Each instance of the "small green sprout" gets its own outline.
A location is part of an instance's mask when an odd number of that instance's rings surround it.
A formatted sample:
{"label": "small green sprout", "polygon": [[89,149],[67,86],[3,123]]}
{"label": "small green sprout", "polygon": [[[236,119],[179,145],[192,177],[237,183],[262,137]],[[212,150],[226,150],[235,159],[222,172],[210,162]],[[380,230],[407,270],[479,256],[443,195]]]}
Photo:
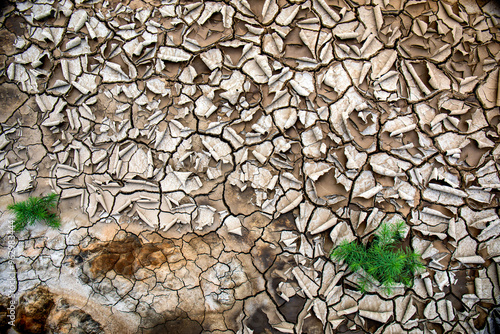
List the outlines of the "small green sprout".
{"label": "small green sprout", "polygon": [[9,205],[8,210],[12,211],[15,215],[15,219],[13,223],[15,231],[21,231],[28,225],[33,225],[37,222],[44,222],[49,226],[55,228],[59,227],[61,222],[57,214],[53,212],[57,207],[59,196],[53,192],[43,197],[31,197],[24,201]]}
{"label": "small green sprout", "polygon": [[[346,241],[341,242],[332,252],[330,256],[334,260],[339,261],[344,260],[354,272],[362,270],[370,276],[379,282],[385,287],[388,294],[390,294],[392,286],[401,283],[410,288],[413,284],[413,278],[424,265],[419,261],[420,255],[408,248],[403,250],[394,245],[402,242],[405,223],[401,221],[395,224],[383,223],[379,228],[375,236],[373,241],[366,246],[355,241],[350,242]],[[369,282],[368,277],[360,282],[360,292],[365,293]]]}

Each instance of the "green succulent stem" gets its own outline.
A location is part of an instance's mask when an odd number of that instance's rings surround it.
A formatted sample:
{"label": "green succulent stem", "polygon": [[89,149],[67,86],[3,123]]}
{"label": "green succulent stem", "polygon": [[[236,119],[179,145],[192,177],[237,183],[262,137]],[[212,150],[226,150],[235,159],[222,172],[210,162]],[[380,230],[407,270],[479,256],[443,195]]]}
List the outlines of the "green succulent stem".
{"label": "green succulent stem", "polygon": [[364,275],[359,285],[361,293],[365,293],[370,281],[370,277],[374,279],[386,288],[387,293],[391,293],[391,288],[396,284],[401,283],[410,288],[413,284],[413,278],[418,271],[425,267],[420,261],[420,255],[409,248],[403,250],[396,246],[404,240],[404,235],[405,223],[401,221],[393,224],[386,223],[382,223],[378,229],[372,242],[367,245],[362,244],[356,241],[349,242],[345,240],[338,245],[332,252],[330,256],[332,260],[341,261],[345,261],[353,272],[362,271],[370,276]]}
{"label": "green succulent stem", "polygon": [[43,197],[31,197],[24,201],[9,205],[7,208],[15,214],[15,219],[13,223],[15,231],[21,231],[28,225],[33,225],[38,222],[43,222],[49,226],[55,228],[60,227],[60,219],[54,211],[56,210],[58,202],[59,196],[53,192]]}

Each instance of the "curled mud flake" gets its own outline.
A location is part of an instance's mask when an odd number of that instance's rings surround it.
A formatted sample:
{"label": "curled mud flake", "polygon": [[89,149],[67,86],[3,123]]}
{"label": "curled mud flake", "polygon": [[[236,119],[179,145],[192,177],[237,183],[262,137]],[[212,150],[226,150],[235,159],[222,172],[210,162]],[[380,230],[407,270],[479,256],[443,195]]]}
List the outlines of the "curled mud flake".
{"label": "curled mud flake", "polygon": [[292,5],[287,7],[280,10],[280,12],[276,18],[275,22],[280,25],[285,26],[285,27],[290,25],[290,24],[295,18],[300,9],[300,6],[296,5]]}
{"label": "curled mud flake", "polygon": [[299,267],[294,267],[296,268],[293,268],[292,272],[294,276],[302,290],[309,299],[313,299],[317,295],[319,288],[319,286],[315,283],[313,279],[312,279],[303,272]]}
{"label": "curled mud flake", "polygon": [[351,84],[351,81],[349,80],[349,76],[340,63],[338,65],[329,67],[325,74],[322,77],[321,81],[335,90],[339,94],[343,94]]}
{"label": "curled mud flake", "polygon": [[268,63],[268,58],[265,56],[259,55],[261,56],[256,56],[251,60],[250,60],[243,65],[242,70],[256,82],[262,84],[267,83],[272,75],[272,70]]}
{"label": "curled mud flake", "polygon": [[372,173],[368,171],[363,171],[360,175],[356,181],[353,189],[352,194],[353,198],[358,197],[362,198],[367,199],[371,198],[381,191],[383,187],[379,184],[377,185]]}
{"label": "curled mud flake", "polygon": [[355,240],[355,237],[351,229],[348,224],[344,221],[340,221],[337,225],[336,224],[330,233],[330,235],[329,235],[334,247],[339,245],[344,240],[348,242]]}
{"label": "curled mud flake", "polygon": [[314,212],[309,223],[307,230],[312,234],[316,234],[327,230],[333,226],[337,224],[337,218],[330,210],[322,208],[317,208]]}
{"label": "curled mud flake", "polygon": [[210,50],[205,52],[200,55],[200,56],[203,61],[207,66],[212,71],[222,66],[223,58],[221,51],[218,49],[212,49]]}
{"label": "curled mud flake", "polygon": [[279,109],[274,111],[273,113],[273,117],[277,126],[280,130],[284,132],[288,129],[295,125],[297,121],[297,110],[294,108],[292,108],[288,107],[290,108]]}
{"label": "curled mud flake", "polygon": [[393,305],[391,302],[382,300],[381,298],[375,295],[367,295],[362,298],[359,302],[359,314],[364,317],[368,319],[374,320],[381,323],[386,323],[393,314]]}
{"label": "curled mud flake", "polygon": [[274,33],[270,34],[266,34],[263,38],[263,51],[276,57],[281,57],[283,54],[284,48],[284,44],[283,40],[278,33]]}
{"label": "curled mud flake", "polygon": [[88,15],[86,11],[82,9],[81,10],[75,11],[71,16],[70,20],[68,24],[68,29],[73,30],[71,31],[77,32],[84,27],[84,26],[88,19]]}
{"label": "curled mud flake", "polygon": [[191,55],[185,51],[184,50],[171,47],[165,47],[160,47],[158,51],[157,57],[162,60],[173,62],[183,62],[188,61],[191,59]]}
{"label": "curled mud flake", "polygon": [[319,15],[322,23],[328,28],[333,28],[336,24],[338,22],[342,19],[341,18],[338,13],[334,10],[323,0],[314,0],[313,3],[313,9],[315,9]]}
{"label": "curled mud flake", "polygon": [[497,70],[490,72],[483,83],[481,83],[476,93],[478,98],[485,108],[492,108],[496,106],[500,106],[500,87],[499,78],[500,72],[497,68]]}
{"label": "curled mud flake", "polygon": [[405,328],[409,329],[414,327],[418,325],[418,320],[411,320],[417,312],[417,308],[414,304],[412,295],[405,295],[407,296],[397,298],[395,304],[396,310],[396,320],[402,324]]}

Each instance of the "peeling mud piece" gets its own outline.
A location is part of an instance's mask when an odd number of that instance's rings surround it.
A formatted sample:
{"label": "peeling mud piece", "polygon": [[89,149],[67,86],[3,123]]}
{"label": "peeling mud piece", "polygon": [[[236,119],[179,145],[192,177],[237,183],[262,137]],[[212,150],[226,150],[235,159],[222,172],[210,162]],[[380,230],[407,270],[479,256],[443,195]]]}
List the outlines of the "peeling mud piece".
{"label": "peeling mud piece", "polygon": [[229,216],[225,218],[224,223],[227,227],[229,233],[232,233],[237,235],[242,236],[242,226],[241,222],[239,218],[235,216]]}
{"label": "peeling mud piece", "polygon": [[295,218],[295,223],[297,227],[297,230],[302,233],[304,232],[308,221],[311,215],[314,208],[314,207],[315,206],[308,201],[299,204],[299,216]]}
{"label": "peeling mud piece", "polygon": [[223,58],[222,53],[219,49],[212,49],[210,50],[205,52],[201,54],[200,55],[200,56],[202,60],[207,66],[212,72],[216,69],[221,67],[223,62]]}
{"label": "peeling mud piece", "polygon": [[456,257],[456,260],[466,265],[471,265],[484,264],[485,262],[484,258],[478,255],[473,255],[475,256],[460,257]]}
{"label": "peeling mud piece", "polygon": [[500,167],[498,163],[495,163],[492,159],[476,172],[476,177],[478,177],[478,183],[484,188],[491,188],[500,189]]}
{"label": "peeling mud piece", "polygon": [[308,97],[309,96],[313,93],[315,88],[313,76],[309,73],[308,72],[304,72],[302,73],[295,73],[294,79],[290,80],[290,84],[295,92],[299,95],[304,97]]}
{"label": "peeling mud piece", "polygon": [[304,131],[301,135],[302,143],[304,147],[303,151],[305,156],[309,158],[318,158],[326,153],[327,148],[323,140],[324,136],[322,129],[318,126],[314,126],[314,127],[308,130]]}
{"label": "peeling mud piece", "polygon": [[81,9],[76,11],[72,14],[68,24],[68,29],[73,30],[71,31],[78,32],[84,26],[88,18],[88,14],[85,10]]}
{"label": "peeling mud piece", "polygon": [[268,63],[268,57],[261,55],[256,55],[255,57],[244,64],[242,70],[249,76],[257,83],[263,84],[268,82],[272,75],[272,70]]}
{"label": "peeling mud piece", "polygon": [[[490,209],[488,210],[474,211],[466,206],[460,209],[460,215],[465,221],[467,225],[475,228],[483,230],[487,228],[487,226],[492,226],[497,225],[500,221],[500,217],[496,214],[495,210]],[[478,241],[483,241],[488,238],[482,238],[478,237]]]}
{"label": "peeling mud piece", "polygon": [[440,291],[444,291],[444,288],[450,286],[450,279],[447,272],[446,271],[438,270],[435,272],[434,279]]}
{"label": "peeling mud piece", "polygon": [[15,191],[19,193],[24,192],[34,187],[32,183],[35,180],[29,171],[25,169],[25,170],[16,177],[16,187]]}
{"label": "peeling mud piece", "polygon": [[492,239],[488,241],[483,243],[480,247],[480,249],[484,249],[488,252],[487,253],[486,259],[488,259],[500,256],[500,238],[495,238],[497,239]]}
{"label": "peeling mud piece", "polygon": [[347,222],[343,221],[335,225],[335,226],[330,233],[330,238],[332,242],[334,247],[339,245],[342,241],[347,240],[345,241],[350,242],[356,239],[350,227]]}
{"label": "peeling mud piece", "polygon": [[283,132],[295,125],[297,121],[298,117],[297,110],[294,108],[282,108],[284,109],[279,109],[274,111],[273,113],[273,117],[275,121],[277,127]]}
{"label": "peeling mud piece", "polygon": [[214,208],[208,205],[200,205],[197,210],[195,215],[194,224],[194,229],[197,230],[201,230],[206,226],[210,227],[215,222],[217,210]]}
{"label": "peeling mud piece", "polygon": [[344,152],[345,155],[347,159],[346,168],[351,169],[360,169],[365,163],[367,159],[367,155],[365,152],[361,152],[357,150],[354,146],[349,144],[349,145],[345,147]]}
{"label": "peeling mud piece", "polygon": [[404,161],[393,157],[385,153],[380,153],[371,156],[369,161],[370,165],[375,173],[386,176],[393,177],[400,177],[405,176],[405,172],[413,166],[409,163]]}
{"label": "peeling mud piece", "polygon": [[[461,261],[462,260],[473,260],[477,253],[477,242],[469,236],[467,236],[459,241],[458,240],[458,244],[454,253],[453,252],[453,257],[460,261],[463,263],[465,262]],[[461,260],[459,260],[460,257]]]}
{"label": "peeling mud piece", "polygon": [[465,294],[463,295],[462,296],[462,302],[470,309],[472,309],[475,304],[481,300],[474,294]]}
{"label": "peeling mud piece", "polygon": [[222,16],[222,20],[224,28],[228,29],[232,27],[233,22],[233,18],[235,11],[233,7],[220,3],[206,3],[205,8],[203,12],[198,19],[198,24],[203,25],[210,17],[216,13],[220,12]]}
{"label": "peeling mud piece", "polygon": [[381,77],[382,77],[389,72],[395,63],[397,59],[397,52],[394,50],[383,50],[375,57],[371,59],[371,63],[372,71],[371,76],[372,80],[381,79],[378,81],[382,81]]}
{"label": "peeling mud piece", "polygon": [[192,172],[185,172],[167,171],[165,178],[160,182],[162,189],[165,192],[181,190],[186,192],[188,194],[201,188],[202,183],[199,177],[195,175],[191,178]]}
{"label": "peeling mud piece", "polygon": [[480,203],[489,204],[493,201],[494,197],[494,195],[485,189],[481,187],[478,187],[472,186],[468,188],[467,187],[466,191],[468,195],[468,198]]}
{"label": "peeling mud piece", "polygon": [[295,232],[289,231],[282,231],[280,237],[280,242],[284,244],[287,248],[295,250],[297,246],[296,241],[297,241],[299,237]]}
{"label": "peeling mud piece", "polygon": [[223,138],[229,141],[234,148],[238,149],[242,147],[244,143],[244,140],[233,128],[229,127],[225,127],[223,131]]}
{"label": "peeling mud piece", "polygon": [[391,137],[395,137],[399,135],[404,134],[413,130],[417,127],[415,117],[411,116],[402,116],[392,120],[390,120],[385,123],[382,129],[383,132],[389,132]]}
{"label": "peeling mud piece", "polygon": [[303,167],[305,175],[310,178],[314,181],[317,181],[322,175],[326,174],[329,170],[333,168],[333,166],[329,164],[322,162],[305,162]]}
{"label": "peeling mud piece", "polygon": [[284,196],[279,199],[276,206],[277,212],[275,213],[275,217],[278,215],[286,213],[292,210],[298,206],[302,200],[303,198],[302,192],[295,190],[290,190],[286,192]]}
{"label": "peeling mud piece", "polygon": [[423,259],[427,259],[433,257],[440,252],[439,251],[439,250],[434,247],[432,242],[415,237],[412,241],[412,245],[414,249],[420,253]]}
{"label": "peeling mud piece", "polygon": [[500,79],[499,81],[500,71],[497,69],[488,74],[486,78],[479,86],[476,93],[478,98],[485,108],[490,109],[496,106],[500,106]]}
{"label": "peeling mud piece", "polygon": [[298,267],[295,267],[292,271],[293,274],[302,290],[310,300],[317,296],[318,291],[319,289],[319,285],[317,284],[309,277]]}
{"label": "peeling mud piece", "polygon": [[[7,139],[6,135],[4,132],[1,136],[0,134],[0,150],[3,150],[11,141]],[[3,176],[3,172],[1,175]]]}
{"label": "peeling mud piece", "polygon": [[277,91],[274,96],[273,99],[270,104],[269,104],[264,108],[266,112],[266,113],[270,113],[275,110],[278,109],[282,108],[287,107],[290,105],[290,101],[291,97],[290,93],[285,89],[286,90]]}
{"label": "peeling mud piece", "polygon": [[418,321],[415,319],[411,320],[413,316],[417,313],[417,309],[413,303],[413,295],[407,295],[404,297],[398,297],[395,302],[396,308],[396,320],[402,324],[407,329],[409,329],[418,326]]}
{"label": "peeling mud piece", "polygon": [[112,62],[106,62],[102,69],[101,69],[99,73],[102,77],[103,79],[103,83],[109,83],[126,81],[130,81],[130,79],[129,75],[125,73],[119,64]]}
{"label": "peeling mud piece", "polygon": [[[354,139],[356,141],[363,139],[353,130],[351,123],[350,114],[355,111],[360,112],[367,111],[370,107],[365,99],[352,87],[350,87],[341,99],[330,105],[330,109],[331,115],[329,121],[335,132],[335,133],[341,137],[343,141],[347,142]],[[372,135],[376,133],[375,129],[372,127],[368,127],[366,132],[362,131],[361,135]],[[368,112],[373,118],[378,116],[374,113],[370,111]],[[367,117],[363,117],[366,121]]]}
{"label": "peeling mud piece", "polygon": [[287,172],[280,174],[280,178],[279,182],[285,192],[292,188],[297,190],[301,189],[303,183],[292,174]]}
{"label": "peeling mud piece", "polygon": [[280,282],[277,287],[276,290],[279,296],[285,300],[285,301],[289,302],[291,298],[295,296],[297,291],[295,289],[292,284],[291,284],[287,282]]}
{"label": "peeling mud piece", "polygon": [[[369,214],[366,212],[354,210],[350,210],[350,217],[353,228],[359,232],[362,224],[365,223],[365,227],[361,235],[365,235],[377,229],[380,224],[385,217],[385,213],[381,211],[380,212],[378,208],[374,208]],[[399,215],[395,215],[389,220],[394,221],[403,220]]]}
{"label": "peeling mud piece", "polygon": [[176,48],[164,46],[165,47],[160,47],[157,54],[158,58],[166,61],[175,62],[185,62],[190,60],[192,56],[184,50]]}
{"label": "peeling mud piece", "polygon": [[324,231],[328,229],[337,224],[337,218],[330,210],[323,208],[317,208],[314,212],[309,223],[308,232],[313,235]]}
{"label": "peeling mud piece", "polygon": [[496,219],[497,220],[490,221],[487,227],[481,231],[481,232],[478,237],[477,235],[477,240],[483,242],[487,240],[491,239],[499,235],[500,233],[500,220]]}
{"label": "peeling mud piece", "polygon": [[322,0],[313,0],[313,8],[317,11],[324,26],[328,28],[333,28],[341,19],[341,18],[338,13],[329,6],[326,1]]}
{"label": "peeling mud piece", "polygon": [[446,205],[460,206],[464,203],[463,199],[468,197],[467,193],[461,190],[446,186],[434,183],[429,183],[428,188],[424,190],[423,194],[423,198],[431,202]]}
{"label": "peeling mud piece", "polygon": [[222,80],[220,86],[225,92],[220,93],[221,97],[226,99],[232,104],[237,104],[238,99],[240,95],[243,91],[243,85],[245,81],[245,76],[239,71],[234,71],[228,79]]}
{"label": "peeling mud piece", "polygon": [[211,115],[217,110],[217,108],[212,102],[212,100],[205,96],[200,96],[196,101],[195,106],[196,104],[195,113],[196,115],[208,118]]}
{"label": "peeling mud piece", "polygon": [[150,79],[150,80],[146,82],[146,85],[153,93],[165,96],[170,94],[170,89],[167,88],[166,83],[162,80],[157,78],[155,79]]}
{"label": "peeling mud piece", "polygon": [[349,76],[340,62],[339,64],[329,67],[325,74],[322,77],[321,81],[328,86],[332,88],[339,94],[343,94],[352,84]]}
{"label": "peeling mud piece", "polygon": [[47,18],[51,16],[55,10],[54,9],[50,4],[35,4],[31,7],[32,17],[35,20],[40,21]]}
{"label": "peeling mud piece", "polygon": [[442,299],[437,302],[437,309],[439,313],[441,318],[446,322],[451,322],[454,320],[455,316],[455,311],[452,302],[449,300]]}
{"label": "peeling mud piece", "polygon": [[[141,219],[142,221],[152,228],[157,228],[159,224],[158,217],[159,210],[155,210],[150,208],[150,207],[143,208],[140,204],[138,204],[135,209],[137,214]],[[159,204],[151,202],[156,206]]]}
{"label": "peeling mud piece", "polygon": [[364,317],[382,323],[386,323],[393,314],[393,303],[389,301],[385,301],[376,295],[365,295],[359,302],[359,314]]}
{"label": "peeling mud piece", "polygon": [[355,299],[351,296],[348,294],[344,294],[339,304],[333,306],[333,309],[337,312],[337,316],[342,316],[358,312],[359,308],[358,297]]}
{"label": "peeling mud piece", "polygon": [[480,298],[483,301],[493,303],[494,299],[493,298],[493,286],[491,282],[486,275],[486,271],[487,270],[483,269],[479,271],[479,277],[475,278],[474,282],[475,288],[475,293],[479,299]]}
{"label": "peeling mud piece", "polygon": [[273,176],[269,170],[270,169],[258,167],[252,163],[248,162],[240,166],[242,167],[229,175],[228,181],[232,184],[238,186],[243,193],[247,187],[247,181],[251,181],[251,187],[255,189],[265,190],[269,190],[274,188],[278,179],[276,174]]}
{"label": "peeling mud piece", "polygon": [[461,150],[467,146],[471,142],[466,136],[457,134],[456,133],[448,132],[436,138],[437,145],[442,151],[447,152],[447,155],[451,155],[455,153],[461,153]]}
{"label": "peeling mud piece", "polygon": [[383,189],[383,185],[377,184],[373,175],[370,171],[363,171],[355,182],[354,187],[352,193],[352,198],[359,197],[366,199],[369,199],[373,197]]}
{"label": "peeling mud piece", "polygon": [[296,5],[292,5],[281,9],[279,15],[276,17],[275,22],[280,25],[285,26],[289,26],[292,21],[293,21],[300,9],[300,6]]}
{"label": "peeling mud piece", "polygon": [[436,307],[436,302],[432,300],[432,301],[429,302],[425,308],[423,314],[426,319],[431,321],[434,320],[440,321],[440,319],[438,319],[438,315]]}
{"label": "peeling mud piece", "polygon": [[279,34],[275,33],[271,33],[273,34],[266,34],[263,38],[263,51],[276,57],[280,57],[283,56],[284,46],[283,40],[282,39]]}
{"label": "peeling mud piece", "polygon": [[216,162],[221,161],[228,164],[233,164],[232,151],[229,145],[217,138],[205,136],[200,136],[203,144],[206,149],[208,149],[211,156]]}

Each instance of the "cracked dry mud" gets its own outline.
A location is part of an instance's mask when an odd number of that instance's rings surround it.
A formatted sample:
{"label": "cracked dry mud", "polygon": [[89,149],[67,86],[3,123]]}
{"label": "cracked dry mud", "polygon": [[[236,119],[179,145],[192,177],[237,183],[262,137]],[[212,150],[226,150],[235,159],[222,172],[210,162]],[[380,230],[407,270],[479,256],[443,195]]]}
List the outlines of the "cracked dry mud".
{"label": "cracked dry mud", "polygon": [[[5,210],[8,204],[53,191],[60,194],[61,229],[55,230],[38,225],[16,234],[15,267],[19,301],[17,329],[35,332],[66,333],[265,333],[472,333],[481,329],[491,308],[500,302],[499,170],[500,148],[500,7],[493,1],[231,0],[223,1],[143,0],[121,1],[47,0],[4,3],[0,23],[0,191],[1,229],[0,294],[7,295],[8,250],[7,241],[12,214]],[[364,296],[355,289],[361,276],[328,259],[329,251],[343,240],[369,241],[382,221],[408,223],[405,244],[420,252],[427,269],[416,277],[413,288],[396,287],[390,295],[373,285]]]}

